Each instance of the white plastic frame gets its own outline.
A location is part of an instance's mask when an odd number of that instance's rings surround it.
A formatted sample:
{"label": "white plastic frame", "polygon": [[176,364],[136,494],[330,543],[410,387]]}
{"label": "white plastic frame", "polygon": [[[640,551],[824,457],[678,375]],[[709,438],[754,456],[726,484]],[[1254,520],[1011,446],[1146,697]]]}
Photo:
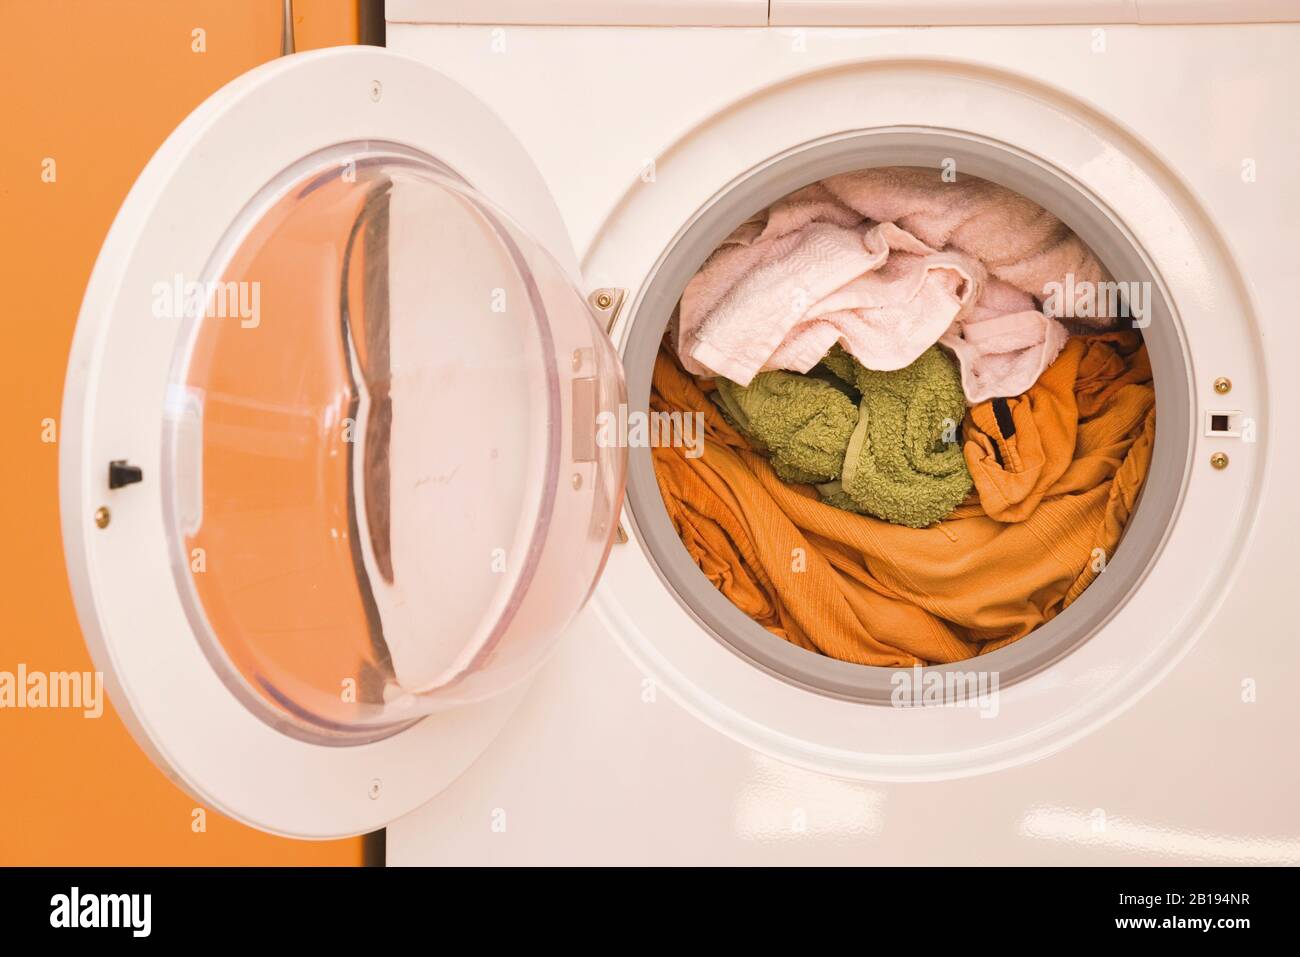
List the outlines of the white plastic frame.
{"label": "white plastic frame", "polygon": [[[175,276],[199,277],[228,225],[256,192],[296,160],[336,143],[375,140],[399,143],[435,157],[508,212],[575,277],[573,247],[548,189],[522,146],[486,106],[426,64],[378,49],[352,46],[285,57],[257,68],[215,93],[175,130],[139,176],[105,240],[83,301],[71,354],[63,401],[60,494],[66,560],[81,627],[115,706],[138,742],[163,770],[207,805],[264,830],[301,838],[329,838],[371,831],[421,805],[457,777],[486,748],[517,704],[522,688],[486,703],[431,717],[381,741],[349,747],[312,744],[278,732],[253,715],[229,692],[199,649],[176,590],[164,525],[161,454],[165,384],[178,326],[175,320],[153,318],[149,306],[152,283]],[[111,459],[126,459],[144,468],[144,482],[109,491],[106,472]],[[99,529],[94,517],[101,506],[110,510],[110,524]]]}

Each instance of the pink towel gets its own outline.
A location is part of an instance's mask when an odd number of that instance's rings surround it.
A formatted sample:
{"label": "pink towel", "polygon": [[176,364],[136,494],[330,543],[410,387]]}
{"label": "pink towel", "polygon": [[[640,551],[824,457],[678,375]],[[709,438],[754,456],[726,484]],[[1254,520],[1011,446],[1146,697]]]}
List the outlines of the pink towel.
{"label": "pink towel", "polygon": [[[1075,279],[1102,275],[1099,264],[1058,219],[1008,190],[971,178],[945,185],[934,171],[888,168],[834,177],[790,195],[738,227],[711,256],[683,292],[676,334],[677,352],[688,372],[723,375],[743,385],[765,368],[808,372],[837,341],[868,368],[888,370],[906,367],[936,341],[943,341],[960,361],[968,397],[973,404],[991,395],[1019,395],[1028,389],[1065,342],[1066,329],[1039,312],[1024,285],[1061,279],[1049,271],[1065,263],[1083,270]],[[927,235],[931,242],[899,224],[864,212],[868,207],[881,217],[893,214]],[[1008,321],[966,334],[966,327],[1002,316]],[[1007,281],[986,280],[985,266]]]}
{"label": "pink towel", "polygon": [[731,280],[738,266],[743,274],[719,299],[703,324],[680,323],[685,342],[678,352],[690,372],[722,375],[744,386],[762,369],[811,370],[837,341],[870,368],[888,370],[906,367],[939,338],[975,300],[985,272],[978,263],[958,254],[938,253],[891,223],[850,228],[815,221],[787,235],[760,239],[747,247],[729,247],[724,263],[711,260],[701,272],[701,286],[683,297],[682,316],[697,315],[698,297],[713,297],[719,275]]}
{"label": "pink towel", "polygon": [[[1030,200],[1006,188],[978,178],[965,176],[946,184],[935,170],[906,167],[884,167],[857,171],[828,178],[821,183],[827,192],[866,219],[894,222],[932,247],[957,249],[981,260],[992,274],[1041,301],[1050,282],[1063,282],[1066,274],[1073,274],[1076,283],[1104,281],[1107,275],[1089,249],[1059,219]],[[1107,318],[1093,321],[1098,326],[1112,326],[1115,320]]]}
{"label": "pink towel", "polygon": [[1065,345],[1069,334],[1061,323],[1037,310],[1031,296],[999,280],[990,280],[969,318],[954,324],[938,341],[958,359],[964,392],[969,403],[973,405],[991,398],[1018,396],[1028,391]]}

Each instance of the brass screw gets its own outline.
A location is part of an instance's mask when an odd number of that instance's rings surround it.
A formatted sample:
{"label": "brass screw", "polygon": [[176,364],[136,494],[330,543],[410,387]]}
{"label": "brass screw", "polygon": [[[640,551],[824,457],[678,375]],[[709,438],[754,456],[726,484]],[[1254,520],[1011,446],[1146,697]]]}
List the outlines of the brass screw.
{"label": "brass screw", "polygon": [[110,510],[105,506],[101,506],[94,512],[94,518],[96,526],[100,529],[104,529],[110,524],[111,518]]}
{"label": "brass screw", "polygon": [[1214,391],[1220,395],[1225,395],[1231,391],[1232,385],[1231,380],[1225,377],[1219,377],[1214,380],[1213,387]]}
{"label": "brass screw", "polygon": [[1217,452],[1212,454],[1210,461],[1213,468],[1221,470],[1227,467],[1229,459],[1226,453],[1221,452]]}
{"label": "brass screw", "polygon": [[613,304],[613,299],[610,294],[601,292],[596,296],[596,303],[599,309],[607,309]]}
{"label": "brass screw", "polygon": [[573,473],[571,483],[574,490],[581,490],[583,483],[582,475],[578,473]]}

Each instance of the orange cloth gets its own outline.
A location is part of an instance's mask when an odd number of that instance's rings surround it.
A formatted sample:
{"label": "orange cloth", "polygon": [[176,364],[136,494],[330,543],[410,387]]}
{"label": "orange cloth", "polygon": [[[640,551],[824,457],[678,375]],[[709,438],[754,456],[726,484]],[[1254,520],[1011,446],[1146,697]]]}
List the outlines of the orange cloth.
{"label": "orange cloth", "polygon": [[[717,588],[768,630],[802,647],[848,662],[899,667],[962,660],[1017,640],[1067,607],[1095,577],[1095,548],[1109,558],[1122,533],[1149,465],[1154,431],[1154,394],[1144,348],[1134,332],[1074,338],[1060,373],[1015,402],[1016,436],[1003,440],[989,402],[973,410],[965,422],[966,453],[981,465],[975,493],[947,519],[927,529],[908,528],[823,505],[810,487],[786,484],[723,418],[705,392],[665,350],[659,353],[650,406],[657,411],[703,412],[706,425],[704,455],[688,460],[680,447],[651,449],[667,512],[689,553]],[[1002,449],[1004,468],[997,465],[994,448]],[[1072,400],[1078,417],[1067,413]]]}
{"label": "orange cloth", "polygon": [[[1061,494],[1063,490],[1054,487],[1076,458],[1096,457],[1098,437],[1085,434],[1085,446],[1079,447],[1080,427],[1106,409],[1120,412],[1111,425],[1112,440],[1122,439],[1134,430],[1131,415],[1152,405],[1151,373],[1146,351],[1138,334],[1128,332],[1072,338],[1027,394],[1017,398],[986,401],[970,409],[963,429],[965,458],[986,515],[1004,522],[1022,521],[1031,514],[1047,493]],[[1004,439],[995,408],[1000,404],[1012,423],[1011,436]]]}

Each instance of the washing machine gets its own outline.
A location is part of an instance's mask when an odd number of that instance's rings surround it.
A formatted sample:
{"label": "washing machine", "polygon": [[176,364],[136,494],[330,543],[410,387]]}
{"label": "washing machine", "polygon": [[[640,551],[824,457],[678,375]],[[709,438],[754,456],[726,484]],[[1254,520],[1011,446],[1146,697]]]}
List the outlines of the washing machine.
{"label": "washing machine", "polygon": [[[179,125],[141,174],[104,242],[79,317],[64,396],[60,495],[67,560],[82,629],[118,711],[158,766],[205,805],[259,828],[305,839],[386,830],[390,864],[652,863],[1300,863],[1300,779],[1292,739],[1300,718],[1300,645],[1291,616],[1299,457],[1285,412],[1300,405],[1290,254],[1300,218],[1294,91],[1300,88],[1300,5],[1286,0],[1139,0],[905,3],[888,0],[388,1],[387,49],[353,47],[282,57],[228,84]],[[1000,682],[988,707],[895,706],[890,670],[834,661],[773,637],[720,596],[687,555],[666,514],[647,447],[598,440],[596,423],[646,411],[655,354],[685,283],[733,228],[778,198],[828,175],[875,166],[948,167],[1010,187],[1059,216],[1117,277],[1153,290],[1145,328],[1159,422],[1147,484],[1122,542],[1091,589],[1035,634],[979,660]]]}

